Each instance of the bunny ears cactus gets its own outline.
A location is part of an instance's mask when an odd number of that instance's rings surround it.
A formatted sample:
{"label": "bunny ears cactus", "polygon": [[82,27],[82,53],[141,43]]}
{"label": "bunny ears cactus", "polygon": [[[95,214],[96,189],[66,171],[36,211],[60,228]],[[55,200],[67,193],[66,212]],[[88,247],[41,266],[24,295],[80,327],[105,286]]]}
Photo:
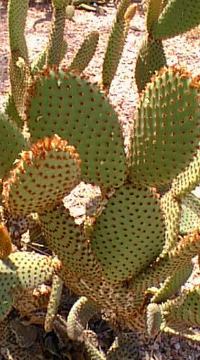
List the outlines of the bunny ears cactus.
{"label": "bunny ears cactus", "polygon": [[[11,57],[10,75],[12,92],[6,111],[7,115],[0,115],[0,147],[1,151],[0,172],[2,187],[2,204],[8,215],[25,216],[37,213],[37,229],[45,239],[47,247],[58,256],[62,266],[55,265],[51,257],[21,252],[10,253],[11,247],[10,239],[2,224],[2,243],[5,247],[0,247],[0,278],[2,303],[0,307],[0,319],[5,316],[13,305],[16,287],[28,288],[50,279],[55,272],[60,277],[50,302],[51,320],[58,306],[52,306],[53,297],[60,296],[63,281],[71,290],[83,296],[69,319],[71,332],[75,333],[77,324],[86,324],[83,306],[88,303],[95,312],[95,306],[111,313],[111,321],[120,327],[136,328],[144,332],[147,323],[147,331],[153,335],[162,329],[172,326],[174,319],[187,325],[199,324],[198,289],[182,296],[181,286],[186,282],[192,271],[191,258],[200,252],[199,216],[199,204],[189,192],[200,182],[199,136],[200,124],[200,77],[194,77],[180,66],[168,67],[161,39],[180,33],[198,23],[196,15],[191,19],[194,12],[199,13],[193,1],[183,1],[180,7],[185,16],[174,25],[174,10],[178,5],[178,0],[161,1],[150,0],[146,19],[147,29],[136,63],[135,76],[140,96],[135,117],[132,117],[131,154],[126,157],[122,132],[118,116],[106,95],[109,91],[121,56],[130,23],[137,9],[127,0],[122,0],[118,8],[104,58],[101,85],[93,85],[81,74],[95,52],[99,36],[98,32],[92,32],[83,43],[70,65],[65,68],[59,65],[66,48],[66,43],[63,39],[67,0],[53,1],[52,31],[47,45],[35,64],[29,63],[24,34],[27,5],[21,14],[22,1],[14,8],[14,1],[10,0],[9,10]],[[92,216],[87,215],[80,226],[63,203],[63,197],[68,194],[82,181],[99,186],[101,191],[100,211]],[[119,337],[107,354],[111,360],[117,354],[129,356],[126,349],[132,349],[132,356],[136,356],[128,338]],[[96,357],[95,349],[88,344],[88,353]],[[46,329],[51,328],[51,322],[46,321]],[[18,31],[13,22],[16,15]],[[28,135],[23,135],[26,124]],[[20,130],[10,118],[20,125]],[[189,308],[191,315],[184,315]]]}

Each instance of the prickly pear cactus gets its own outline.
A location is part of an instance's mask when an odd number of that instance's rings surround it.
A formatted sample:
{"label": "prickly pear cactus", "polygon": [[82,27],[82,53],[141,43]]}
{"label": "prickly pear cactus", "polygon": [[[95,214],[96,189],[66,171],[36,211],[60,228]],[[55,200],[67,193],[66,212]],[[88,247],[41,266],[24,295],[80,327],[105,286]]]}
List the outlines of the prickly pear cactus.
{"label": "prickly pear cactus", "polygon": [[[200,181],[199,131],[200,127],[200,76],[194,77],[181,66],[167,67],[162,43],[162,39],[182,32],[198,23],[198,9],[192,0],[186,10],[186,0],[181,4],[182,22],[174,24],[174,14],[178,1],[149,1],[146,20],[147,30],[136,64],[135,76],[140,96],[135,114],[132,118],[132,129],[129,156],[125,152],[122,131],[118,116],[107,96],[119,62],[131,20],[135,14],[136,8],[131,6],[129,0],[121,0],[104,57],[101,85],[92,85],[81,73],[92,57],[99,37],[98,32],[92,32],[85,41],[68,68],[64,68],[60,64],[66,45],[63,39],[67,0],[53,1],[54,13],[51,33],[47,46],[36,63],[29,64],[24,32],[26,13],[14,8],[14,1],[10,0],[10,39],[13,71],[10,75],[12,93],[5,114],[0,115],[0,173],[2,190],[1,198],[8,225],[10,218],[36,218],[35,226],[28,225],[30,236],[42,236],[45,240],[47,248],[58,256],[59,262],[54,262],[51,257],[20,251],[12,252],[12,233],[7,233],[3,218],[0,229],[0,276],[1,288],[0,320],[7,315],[15,301],[15,290],[31,288],[53,278],[53,287],[45,327],[50,332],[57,309],[63,283],[81,297],[68,317],[68,332],[72,338],[83,338],[81,333],[89,320],[88,313],[95,313],[96,309],[102,309],[113,326],[118,329],[136,330],[155,336],[161,331],[180,332],[183,327],[186,336],[188,327],[200,325],[199,298],[199,287],[183,293],[181,289],[193,270],[192,258],[200,252],[199,211],[199,201],[190,193]],[[87,212],[81,224],[63,203],[64,196],[69,195],[82,180],[99,187],[101,194],[97,212]],[[107,359],[128,358],[138,358],[137,347],[130,336],[119,335],[107,354]],[[91,358],[105,359],[105,355],[86,342],[87,351]],[[12,21],[15,15],[20,26],[17,33]],[[15,44],[21,55],[13,53]],[[17,66],[23,78],[18,79]],[[18,93],[16,89],[23,85],[22,91]],[[23,63],[28,67],[28,75],[24,68]],[[174,26],[173,33],[168,32]]]}

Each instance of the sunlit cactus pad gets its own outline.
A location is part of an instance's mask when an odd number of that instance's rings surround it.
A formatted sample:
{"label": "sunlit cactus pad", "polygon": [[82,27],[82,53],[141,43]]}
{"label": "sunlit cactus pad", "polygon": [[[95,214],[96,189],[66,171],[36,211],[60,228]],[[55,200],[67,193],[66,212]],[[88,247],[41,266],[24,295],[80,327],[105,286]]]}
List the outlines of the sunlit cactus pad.
{"label": "sunlit cactus pad", "polygon": [[166,323],[171,326],[180,330],[186,329],[189,326],[200,326],[200,286],[198,285],[184,292],[180,298],[181,299],[170,300],[163,304],[161,308],[163,312]]}
{"label": "sunlit cactus pad", "polygon": [[98,184],[106,187],[113,186],[118,186],[123,182],[125,175],[125,157],[122,138],[121,131],[117,116],[112,107],[96,87],[93,86],[83,79],[62,70],[47,70],[36,79],[30,91],[30,96],[27,108],[28,125],[30,130],[32,140],[34,141],[45,136],[49,136],[55,133],[63,138],[68,140],[70,144],[75,146],[82,160],[82,176],[84,181]]}
{"label": "sunlit cactus pad", "polygon": [[97,258],[102,265],[103,271],[107,279],[111,281],[117,281],[124,280],[133,276],[144,269],[151,261],[155,260],[161,251],[165,240],[164,234],[165,228],[163,216],[160,206],[159,200],[154,192],[146,188],[134,188],[130,184],[120,187],[109,201],[105,209],[97,220],[94,229],[92,240],[92,247]]}
{"label": "sunlit cactus pad", "polygon": [[180,233],[182,234],[186,234],[195,230],[195,229],[199,230],[200,228],[200,199],[199,199],[195,196],[192,194],[187,195],[182,201],[181,208],[181,212]]}
{"label": "sunlit cactus pad", "polygon": [[132,176],[133,182],[145,183],[151,186],[156,186],[169,185],[172,181],[189,163],[197,152],[199,141],[200,115],[199,93],[200,91],[200,79],[191,77],[190,73],[179,67],[163,68],[158,73],[147,86],[142,94],[138,108],[138,112],[137,117],[134,123],[134,137],[132,147]]}
{"label": "sunlit cactus pad", "polygon": [[56,269],[59,269],[59,263],[56,264],[52,258],[34,253],[22,252],[16,252],[11,254],[6,260],[0,260],[0,271],[1,275],[0,280],[0,296],[1,300],[0,311],[0,321],[4,318],[10,310],[13,304],[14,299],[15,291],[18,291],[29,288],[33,288],[51,279],[52,275]]}
{"label": "sunlit cactus pad", "polygon": [[15,124],[8,120],[7,116],[0,114],[0,129],[1,127],[0,136],[0,178],[3,178],[9,170],[13,163],[16,159],[18,155],[26,145],[26,141],[24,137],[16,126]]}
{"label": "sunlit cactus pad", "polygon": [[41,212],[61,201],[65,194],[67,194],[80,182],[80,158],[73,146],[69,146],[67,142],[55,135],[51,138],[45,138],[32,145],[31,150],[22,152],[21,157],[16,164],[9,177],[3,184],[3,192],[4,202],[6,206],[13,214],[26,215],[32,212]]}
{"label": "sunlit cactus pad", "polygon": [[93,31],[85,38],[74,58],[68,70],[75,72],[77,74],[81,74],[87,66],[92,58],[96,50],[98,44],[99,38],[99,34],[97,31]]}

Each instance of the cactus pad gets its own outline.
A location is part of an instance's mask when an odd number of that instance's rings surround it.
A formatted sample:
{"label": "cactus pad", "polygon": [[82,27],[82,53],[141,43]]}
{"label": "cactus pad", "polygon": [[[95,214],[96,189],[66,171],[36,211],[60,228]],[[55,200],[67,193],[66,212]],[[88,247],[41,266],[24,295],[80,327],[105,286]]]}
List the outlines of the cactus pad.
{"label": "cactus pad", "polygon": [[148,6],[146,18],[146,25],[148,33],[151,33],[152,28],[155,22],[156,23],[162,9],[162,0],[149,0],[148,2]]}
{"label": "cactus pad", "polygon": [[200,228],[200,201],[197,197],[192,194],[187,195],[182,201],[181,208],[181,216],[180,229],[180,233],[183,235],[195,230],[199,230]]}
{"label": "cactus pad", "polygon": [[74,218],[69,215],[69,211],[62,205],[61,206],[46,212],[41,215],[40,216],[41,227],[48,245],[51,250],[55,252],[66,268],[72,271],[76,270],[77,273],[82,274],[91,275],[93,276],[99,272],[99,268],[97,267],[95,259],[92,253],[86,238],[82,227],[75,224]]}
{"label": "cactus pad", "polygon": [[27,215],[32,212],[40,212],[51,206],[55,206],[55,203],[61,201],[65,194],[69,193],[79,182],[80,176],[80,160],[78,155],[73,146],[69,146],[66,141],[56,135],[51,138],[45,138],[32,145],[31,150],[22,152],[21,157],[18,161],[3,185],[3,194],[6,207],[14,214],[21,215]]}
{"label": "cactus pad", "polygon": [[136,63],[135,68],[135,79],[136,83],[139,93],[143,90],[148,82],[150,82],[152,75],[158,70],[159,70],[166,65],[166,59],[163,46],[161,41],[160,40],[156,40],[149,37],[145,37],[142,43],[138,54]]}
{"label": "cactus pad", "polygon": [[53,9],[53,17],[51,33],[49,38],[49,42],[47,47],[46,58],[46,64],[49,65],[59,65],[62,59],[63,55],[63,41],[65,24],[66,14],[66,4],[62,3],[64,4],[58,4],[58,7],[55,3]]}
{"label": "cactus pad", "polygon": [[134,124],[135,129],[132,150],[133,154],[132,175],[133,182],[142,182],[151,186],[155,186],[170,185],[172,181],[189,163],[197,152],[199,141],[200,113],[199,97],[200,83],[200,78],[192,78],[190,74],[181,68],[172,67],[161,69],[158,73],[147,86],[141,97],[136,120]]}
{"label": "cactus pad", "polygon": [[196,156],[193,159],[189,164],[186,169],[179,174],[172,184],[172,191],[175,197],[180,199],[186,195],[190,192],[195,189],[195,187],[199,185],[200,179],[200,151],[198,148]]}
{"label": "cactus pad", "polygon": [[178,329],[185,329],[189,326],[200,326],[200,286],[196,286],[191,289],[184,292],[180,297],[170,301],[168,301],[162,305],[162,310],[167,325],[171,325]]}
{"label": "cactus pad", "polygon": [[153,37],[161,39],[166,39],[183,33],[199,25],[200,23],[200,0],[169,0],[153,29]]}
{"label": "cactus pad", "polygon": [[20,128],[22,128],[24,124],[24,122],[22,118],[19,114],[16,108],[13,97],[10,95],[9,95],[5,108],[5,113],[8,117],[11,120]]}
{"label": "cactus pad", "polygon": [[117,10],[116,19],[113,25],[112,30],[110,34],[104,59],[102,73],[102,83],[103,87],[107,92],[109,89],[112,81],[114,77],[118,67],[121,57],[125,43],[128,32],[129,26],[130,21],[135,14],[136,10],[136,7],[130,8],[135,10],[126,13],[130,6],[130,0],[122,0],[119,5]]}
{"label": "cactus pad", "polygon": [[107,353],[106,359],[109,360],[121,360],[119,359],[128,360],[135,360],[139,359],[139,345],[137,337],[138,336],[134,333],[125,333],[121,332],[115,339],[112,345],[109,349]]}
{"label": "cactus pad", "polygon": [[165,228],[163,216],[160,205],[155,193],[145,188],[134,188],[130,185],[125,185],[118,189],[108,203],[106,208],[96,222],[92,236],[92,248],[102,266],[103,272],[108,280],[117,282],[134,276],[145,268],[151,261],[155,260],[163,248],[164,242],[164,234]]}
{"label": "cactus pad", "polygon": [[5,115],[1,114],[0,115],[0,129],[1,127],[0,136],[0,155],[1,153],[0,162],[0,178],[3,178],[6,174],[18,156],[18,155],[26,145],[26,141],[21,133],[14,123],[8,120],[8,119]]}
{"label": "cactus pad", "polygon": [[53,261],[50,257],[44,256],[38,254],[25,252],[16,252],[11,254],[6,260],[0,260],[0,272],[1,276],[0,281],[0,296],[1,300],[0,309],[0,321],[4,318],[10,310],[13,304],[14,300],[14,296],[17,291],[29,288],[33,288],[46,281],[50,280],[54,271],[58,268],[59,270],[59,264]]}
{"label": "cactus pad", "polygon": [[30,96],[27,108],[28,123],[31,135],[34,141],[39,138],[52,135],[55,133],[67,140],[76,147],[82,161],[82,176],[84,181],[98,184],[106,187],[113,186],[118,186],[124,181],[126,169],[122,135],[117,116],[112,107],[99,90],[84,80],[63,70],[57,71],[48,70],[37,78],[30,90]]}
{"label": "cactus pad", "polygon": [[154,303],[161,303],[165,301],[176,294],[180,289],[182,285],[184,285],[192,273],[193,267],[192,263],[189,263],[189,264],[179,268],[174,274],[166,278],[164,282],[155,294],[151,300]]}
{"label": "cactus pad", "polygon": [[98,44],[99,38],[99,34],[97,31],[93,31],[85,38],[83,42],[73,60],[68,69],[69,71],[73,71],[77,74],[81,74],[88,65],[92,58],[96,50]]}
{"label": "cactus pad", "polygon": [[162,317],[161,312],[159,305],[152,303],[150,303],[147,308],[147,331],[150,336],[155,336],[159,333],[162,321]]}

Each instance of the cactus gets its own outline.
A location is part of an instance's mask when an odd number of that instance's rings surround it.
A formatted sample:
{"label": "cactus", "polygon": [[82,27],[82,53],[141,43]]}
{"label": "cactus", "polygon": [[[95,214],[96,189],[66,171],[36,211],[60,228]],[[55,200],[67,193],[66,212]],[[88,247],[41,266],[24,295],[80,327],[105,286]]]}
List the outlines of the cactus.
{"label": "cactus", "polygon": [[54,275],[52,279],[52,287],[50,297],[48,302],[47,311],[44,327],[46,332],[48,332],[52,331],[53,327],[53,323],[58,310],[58,308],[60,301],[62,293],[63,285],[63,281],[56,275]]}
{"label": "cactus", "polygon": [[69,67],[68,66],[68,70],[77,74],[81,74],[87,66],[92,58],[96,50],[96,48],[98,44],[99,37],[99,33],[95,31],[93,31],[85,38],[82,44]]}
{"label": "cactus", "polygon": [[[117,116],[111,105],[100,91],[83,79],[64,70],[47,70],[37,77],[29,89],[30,96],[27,103],[26,111],[32,142],[44,136],[51,136],[56,133],[61,137],[65,139],[75,146],[80,154],[82,162],[81,166],[82,178],[85,182],[91,182],[96,183],[107,188],[113,186],[119,186],[125,179],[126,166],[122,135]],[[106,145],[101,147],[102,142]]]}
{"label": "cactus", "polygon": [[104,90],[108,92],[117,69],[123,50],[126,38],[128,33],[129,25],[131,20],[134,16],[136,11],[136,6],[131,5],[130,0],[122,0],[119,5],[117,10],[116,19],[113,25],[112,31],[111,31],[106,51],[104,58],[102,74],[102,85]]}
{"label": "cactus", "polygon": [[[162,40],[179,35],[200,24],[200,15],[199,13],[200,5],[199,1],[190,3],[192,2],[189,0],[185,0],[180,3],[179,0],[171,0],[167,1],[163,0],[148,0],[148,7],[146,17],[146,33],[140,47],[137,58],[135,69],[135,78],[138,90],[140,94],[150,80],[153,74],[164,66],[167,66],[167,59],[166,59],[163,47]],[[180,15],[177,20],[177,14]]]}
{"label": "cactus", "polygon": [[[153,31],[153,36],[158,39],[164,39],[175,36],[190,30],[200,24],[200,0],[182,0],[181,2],[178,0],[169,0],[160,15],[157,22],[154,24]],[[178,13],[180,16],[176,17]]]}
{"label": "cactus", "polygon": [[96,305],[91,302],[85,297],[81,297],[78,301],[75,302],[68,315],[67,322],[67,333],[70,339],[82,341],[80,340],[83,340],[83,333],[90,319],[96,314],[98,310],[96,306]]}
{"label": "cactus", "polygon": [[63,40],[65,23],[66,15],[66,7],[68,4],[68,0],[58,1],[59,0],[54,0],[52,1],[53,5],[53,18],[51,34],[49,40],[48,46],[47,47],[46,60],[46,64],[49,65],[59,65],[62,59],[63,55]]}
{"label": "cactus", "polygon": [[20,289],[23,290],[33,288],[51,279],[54,272],[59,269],[59,262],[54,260],[49,257],[33,253],[23,252],[17,252],[10,254],[8,258],[4,260],[0,260],[1,286],[0,297],[1,295],[0,318],[1,320],[6,316],[11,309],[13,305],[16,300],[17,293]]}
{"label": "cactus", "polygon": [[[96,45],[97,33],[92,33],[91,38],[86,40],[74,60],[68,68],[60,66],[67,2],[62,0],[53,3],[55,15],[52,21],[53,28],[48,45],[42,55],[42,60],[32,67],[32,74],[28,74],[28,83],[20,83],[15,73],[16,87],[24,86],[19,94],[13,86],[7,113],[0,116],[0,144],[1,152],[0,173],[2,189],[2,204],[5,216],[0,226],[0,272],[1,290],[0,319],[4,318],[16,301],[17,289],[28,289],[53,278],[53,289],[50,298],[45,326],[47,331],[51,330],[61,294],[62,282],[81,297],[72,309],[67,320],[69,337],[80,339],[90,316],[98,309],[102,309],[115,329],[127,329],[145,332],[154,337],[161,331],[178,331],[174,322],[184,327],[184,336],[190,326],[199,325],[199,287],[194,288],[191,292],[183,292],[181,287],[187,280],[193,269],[191,259],[200,252],[200,242],[198,200],[190,193],[200,180],[199,131],[200,109],[199,104],[200,76],[193,78],[191,74],[180,66],[167,67],[161,37],[157,35],[161,20],[177,1],[150,1],[147,15],[147,33],[137,61],[136,75],[140,96],[136,113],[132,118],[131,153],[126,156],[122,131],[118,116],[106,96],[118,65],[130,21],[135,12],[135,7],[130,7],[130,0],[124,0],[120,3],[104,57],[103,85],[92,85],[80,74],[93,53]],[[58,256],[60,263],[54,263],[52,258],[25,252],[11,252],[13,233],[7,233],[4,222],[13,219],[23,219],[33,237],[39,234],[45,238],[47,248]],[[98,212],[86,214],[83,222],[79,224],[64,205],[62,200],[82,181],[99,186],[101,194]],[[15,27],[12,22],[14,0],[10,0],[10,39],[13,71],[10,75],[11,81],[17,66],[22,77],[30,70],[24,35],[25,13],[16,15],[20,25],[18,34],[13,33]],[[106,355],[108,359],[127,358],[138,358],[138,347],[131,337],[118,334],[118,337]],[[93,358],[105,359],[104,355],[90,343],[85,342],[87,353]],[[21,129],[14,125],[11,119],[20,124]],[[85,47],[89,40],[91,47],[88,51]],[[196,8],[191,1],[192,13]],[[29,219],[35,219],[34,227]]]}
{"label": "cactus", "polygon": [[[80,176],[80,159],[73,146],[68,146],[67,142],[62,140],[56,135],[51,138],[46,138],[32,145],[31,149],[21,153],[21,159],[18,160],[8,178],[4,181],[3,197],[7,209],[14,214],[19,215],[27,215],[33,212],[42,212],[47,206],[49,207],[53,206],[63,198],[65,194],[70,192],[79,182]],[[56,185],[56,177],[57,179],[57,184],[54,191],[52,187],[52,179]]]}

